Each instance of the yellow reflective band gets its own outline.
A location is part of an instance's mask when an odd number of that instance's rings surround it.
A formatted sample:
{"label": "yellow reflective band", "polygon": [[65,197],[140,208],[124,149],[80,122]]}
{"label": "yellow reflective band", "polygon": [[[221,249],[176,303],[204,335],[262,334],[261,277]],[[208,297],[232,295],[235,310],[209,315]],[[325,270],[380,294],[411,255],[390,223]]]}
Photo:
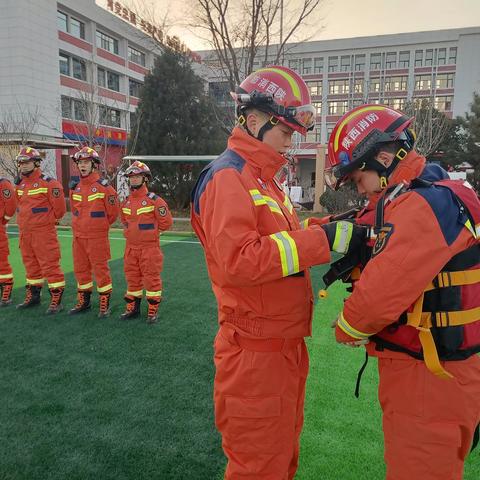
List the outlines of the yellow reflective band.
{"label": "yellow reflective band", "polygon": [[370,106],[358,110],[358,111],[354,112],[348,116],[342,121],[337,130],[334,141],[334,153],[338,150],[339,139],[341,132],[346,124],[351,120],[357,116],[365,112],[372,111],[380,111],[386,108],[383,106]]}
{"label": "yellow reflective band", "polygon": [[131,215],[131,209],[127,208],[122,208],[122,212],[127,215]]}
{"label": "yellow reflective band", "polygon": [[285,194],[284,204],[287,208],[290,214],[292,214],[293,210],[293,206],[288,196],[286,195]]}
{"label": "yellow reflective band", "polygon": [[112,284],[109,284],[103,287],[98,287],[97,285],[97,290],[99,293],[103,293],[112,290]]}
{"label": "yellow reflective band", "polygon": [[89,195],[87,198],[88,202],[93,201],[97,199],[102,199],[106,196],[105,195],[104,193],[94,193],[96,194]]}
{"label": "yellow reflective band", "polygon": [[301,222],[301,228],[304,229],[308,228],[309,224],[309,219],[306,219]]}
{"label": "yellow reflective band", "polygon": [[61,281],[61,282],[52,283],[48,283],[48,287],[50,288],[54,288],[65,287],[65,281]]}
{"label": "yellow reflective band", "polygon": [[253,190],[249,190],[249,192],[253,199],[256,206],[262,205],[266,205],[266,201],[264,200],[263,196],[259,191],[258,189],[251,189]]}
{"label": "yellow reflective band", "polygon": [[302,100],[301,98],[301,94],[299,86],[296,80],[288,73],[282,70],[276,68],[266,67],[268,68],[263,68],[256,71],[256,73],[265,72],[272,72],[276,73],[280,75],[285,79],[287,80],[292,90],[293,95],[300,101]]}
{"label": "yellow reflective band", "polygon": [[333,245],[332,250],[339,253],[346,253],[348,249],[352,237],[353,229],[353,224],[349,222],[338,222],[336,225],[335,236]]}
{"label": "yellow reflective band", "polygon": [[24,192],[23,190],[17,190],[17,192],[18,196],[22,196]]}
{"label": "yellow reflective band", "polygon": [[345,333],[350,336],[356,339],[365,339],[374,334],[372,333],[365,333],[355,329],[347,322],[343,314],[343,312],[341,312],[338,319],[337,320],[337,324],[340,329]]}
{"label": "yellow reflective band", "polygon": [[77,283],[77,286],[78,290],[85,290],[93,288],[93,282],[88,282],[90,283],[82,284]]}
{"label": "yellow reflective band", "polygon": [[258,189],[254,189],[249,191],[250,194],[256,206],[267,205],[272,212],[280,214],[284,214],[283,213],[277,202],[272,198],[268,196],[261,194]]}
{"label": "yellow reflective band", "polygon": [[148,207],[143,207],[139,209],[137,209],[136,214],[139,215],[144,213],[148,213],[154,211],[155,209],[155,207],[153,206],[146,206]]}
{"label": "yellow reflective band", "polygon": [[282,274],[284,277],[300,272],[298,253],[295,242],[291,236],[286,231],[282,231],[270,235],[277,245],[279,251],[282,270]]}
{"label": "yellow reflective band", "polygon": [[162,295],[162,291],[161,290],[159,291],[146,291],[146,297],[160,297]]}
{"label": "yellow reflective band", "polygon": [[11,274],[0,274],[0,280],[11,279],[13,278],[13,273],[9,273]]}
{"label": "yellow reflective band", "polygon": [[42,187],[41,188],[33,189],[28,191],[28,195],[38,195],[44,193],[48,193],[48,188]]}
{"label": "yellow reflective band", "polygon": [[138,290],[140,291],[127,291],[126,294],[127,296],[140,297],[143,295],[143,290]]}
{"label": "yellow reflective band", "polygon": [[82,195],[76,194],[72,194],[72,199],[76,201],[82,201]]}
{"label": "yellow reflective band", "polygon": [[474,238],[478,238],[480,235],[480,224],[475,225],[475,227],[474,227],[469,219],[468,218],[464,225],[472,234]]}
{"label": "yellow reflective band", "polygon": [[45,279],[32,279],[26,278],[26,283],[32,285],[43,285]]}

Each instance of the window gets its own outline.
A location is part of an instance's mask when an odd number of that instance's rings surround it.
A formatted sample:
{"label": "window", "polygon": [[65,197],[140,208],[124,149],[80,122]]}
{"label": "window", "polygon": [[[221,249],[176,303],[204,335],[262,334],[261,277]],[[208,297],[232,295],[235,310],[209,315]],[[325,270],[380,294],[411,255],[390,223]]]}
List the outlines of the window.
{"label": "window", "polygon": [[457,48],[455,47],[451,47],[449,50],[449,56],[448,63],[451,64],[456,64],[457,54]]}
{"label": "window", "polygon": [[409,67],[410,59],[410,52],[408,51],[401,51],[399,54],[399,68],[407,68]]}
{"label": "window", "polygon": [[64,13],[60,11],[57,11],[57,22],[58,30],[65,32],[68,32],[68,16]]}
{"label": "window", "polygon": [[433,49],[427,49],[425,53],[425,58],[424,65],[427,66],[432,66],[433,64]]}
{"label": "window", "polygon": [[[321,132],[320,127],[315,127],[314,129],[307,132],[306,141],[306,142],[311,143],[319,143],[320,141]],[[315,174],[315,172],[312,173]]]}
{"label": "window", "polygon": [[353,84],[354,92],[355,93],[363,93],[364,87],[364,79],[362,78],[358,78],[354,80],[354,86]]}
{"label": "window", "polygon": [[387,99],[386,100],[386,105],[392,107],[390,108],[401,110],[404,108],[405,104],[405,98],[389,98]]}
{"label": "window", "polygon": [[335,126],[335,124],[331,125],[327,125],[327,141],[328,141]]}
{"label": "window", "polygon": [[79,20],[69,16],[61,11],[57,11],[57,26],[59,30],[70,34],[78,38],[85,39],[85,24]]}
{"label": "window", "polygon": [[387,52],[386,57],[386,68],[388,69],[392,69],[396,68],[397,64],[397,53],[395,52]]}
{"label": "window", "polygon": [[321,115],[322,102],[318,102],[312,102],[312,104],[315,108],[316,110],[316,115],[319,116]]}
{"label": "window", "polygon": [[79,59],[75,57],[71,57],[65,54],[60,52],[59,55],[59,70],[60,74],[73,77],[79,80],[86,81],[87,79],[87,74],[86,61]]}
{"label": "window", "polygon": [[63,118],[72,119],[72,109],[71,98],[65,96],[61,96],[61,113]]}
{"label": "window", "polygon": [[86,115],[85,113],[86,109],[85,102],[81,100],[75,99],[65,96],[61,96],[61,107],[62,117],[65,118],[80,121],[86,121]]}
{"label": "window", "polygon": [[59,70],[60,74],[68,76],[70,76],[70,57],[64,54],[60,53],[59,56]]}
{"label": "window", "polygon": [[437,64],[440,65],[445,65],[446,63],[446,48],[440,48],[439,50],[438,48]]}
{"label": "window", "polygon": [[421,67],[423,64],[423,50],[416,50],[415,53],[415,62],[414,66],[417,67]]}
{"label": "window", "polygon": [[455,74],[453,73],[446,73],[442,74],[438,74],[436,78],[435,84],[435,88],[438,89],[453,88],[454,86]]}
{"label": "window", "polygon": [[392,77],[387,77],[385,80],[385,84],[384,88],[385,92],[398,91],[403,91],[407,90],[407,85],[408,77],[406,76],[396,76]]}
{"label": "window", "polygon": [[431,88],[432,82],[431,75],[416,75],[415,78],[415,90],[430,90]]}
{"label": "window", "polygon": [[340,72],[341,71],[345,72],[351,70],[351,59],[350,55],[346,56],[341,56]]}
{"label": "window", "polygon": [[338,70],[338,56],[334,56],[336,57],[329,57],[328,60],[328,71],[330,72],[334,72]]}
{"label": "window", "polygon": [[370,78],[370,82],[369,91],[372,92],[380,92],[381,88],[381,81],[379,77],[372,77],[374,78]]}
{"label": "window", "polygon": [[309,87],[310,95],[315,96],[321,96],[322,94],[322,82],[320,81],[308,81],[310,82],[306,82],[308,89]]}
{"label": "window", "polygon": [[353,99],[352,104],[352,108],[355,108],[360,106],[364,104],[364,100],[362,99]]}
{"label": "window", "polygon": [[140,90],[143,84],[140,82],[130,79],[129,80],[129,95],[135,97],[139,97],[140,95]]}
{"label": "window", "polygon": [[73,102],[74,119],[78,121],[86,121],[86,103],[83,101],[74,99]]}
{"label": "window", "polygon": [[115,109],[104,106],[99,106],[100,119],[100,123],[104,125],[115,127],[120,127],[121,123],[120,118],[121,118],[121,114],[120,110]]}
{"label": "window", "polygon": [[314,73],[323,73],[324,64],[324,60],[322,56],[321,58],[315,58],[314,61]]}
{"label": "window", "polygon": [[348,111],[348,100],[340,101],[329,101],[328,104],[328,114],[331,115],[342,115]]}
{"label": "window", "polygon": [[97,47],[101,48],[110,52],[117,55],[119,54],[119,44],[118,40],[103,33],[104,32],[96,31],[96,43]]}
{"label": "window", "polygon": [[145,67],[146,63],[146,54],[130,46],[128,48],[128,60],[132,62],[140,65]]}
{"label": "window", "polygon": [[292,59],[290,60],[289,61],[289,68],[294,70],[297,71],[298,71],[298,59]]}
{"label": "window", "polygon": [[97,76],[98,86],[106,88],[119,92],[120,90],[120,75],[116,73],[106,70],[102,68],[98,67],[97,70]]}
{"label": "window", "polygon": [[381,68],[381,54],[379,53],[374,53],[376,54],[371,54],[370,59],[370,70],[377,70]]}
{"label": "window", "polygon": [[355,55],[355,71],[364,71],[365,69],[365,58],[366,58],[364,54],[360,55]]}
{"label": "window", "polygon": [[350,89],[349,80],[330,80],[329,83],[329,94],[333,95],[344,94],[348,94]]}
{"label": "window", "polygon": [[304,58],[302,62],[302,72],[304,75],[307,74],[311,74],[312,72],[312,59],[310,58]]}
{"label": "window", "polygon": [[435,97],[434,104],[435,108],[443,112],[448,111],[452,111],[452,106],[453,96],[438,96],[440,97]]}

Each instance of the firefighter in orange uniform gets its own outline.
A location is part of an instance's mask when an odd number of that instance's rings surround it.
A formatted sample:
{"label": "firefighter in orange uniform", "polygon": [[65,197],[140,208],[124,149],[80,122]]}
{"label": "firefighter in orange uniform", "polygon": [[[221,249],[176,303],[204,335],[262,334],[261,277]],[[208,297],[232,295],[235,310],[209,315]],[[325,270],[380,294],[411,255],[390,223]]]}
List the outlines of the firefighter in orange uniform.
{"label": "firefighter in orange uniform", "polygon": [[72,216],[74,273],[77,281],[77,304],[68,312],[72,315],[87,311],[91,308],[91,295],[93,288],[92,272],[95,277],[99,299],[99,318],[110,316],[110,300],[112,289],[112,282],[108,262],[110,258],[110,246],[108,234],[110,226],[117,218],[119,209],[116,191],[108,184],[107,180],[100,178],[98,171],[100,160],[98,153],[90,147],[84,147],[72,156],[80,173],[80,182],[72,183],[70,189],[70,201]]}
{"label": "firefighter in orange uniform", "polygon": [[284,155],[291,146],[292,133],[296,131],[303,135],[314,127],[315,111],[306,85],[299,75],[285,67],[273,66],[259,70],[247,77],[233,95],[237,103],[238,124],[229,139],[227,150],[203,170],[192,193],[191,222],[204,249],[208,270],[218,305],[220,328],[215,340],[215,367],[214,396],[216,425],[222,436],[223,450],[228,459],[225,478],[231,480],[293,479],[298,466],[299,438],[303,423],[303,408],[309,355],[303,338],[310,335],[313,305],[309,267],[328,262],[333,243],[344,253],[357,246],[364,236],[363,229],[346,222],[331,223],[328,229],[310,222],[302,229],[290,200],[274,177],[276,173],[286,162]]}
{"label": "firefighter in orange uniform", "polygon": [[66,205],[62,185],[56,180],[45,175],[41,172],[40,165],[42,159],[38,150],[28,147],[22,148],[17,158],[17,162],[20,175],[16,182],[17,203],[17,220],[20,236],[20,248],[26,273],[26,296],[24,302],[16,307],[20,309],[28,308],[40,304],[40,295],[45,279],[47,279],[51,299],[47,314],[55,314],[62,310],[61,302],[65,286],[65,278],[60,266],[60,248],[55,225],[62,218],[66,211]]}
{"label": "firefighter in orange uniform", "polygon": [[371,259],[366,263],[336,323],[337,342],[354,345],[366,344],[368,354],[378,357],[379,379],[379,399],[382,407],[387,480],[461,480],[464,460],[471,448],[480,419],[480,358],[476,354],[480,349],[480,201],[467,181],[453,181],[438,165],[428,164],[414,149],[415,136],[410,126],[413,119],[382,105],[364,105],[346,114],[339,120],[330,137],[328,182],[336,188],[349,180],[355,183],[359,193],[369,196],[369,203],[355,221],[373,226],[376,239],[371,248]]}
{"label": "firefighter in orange uniform", "polygon": [[148,305],[147,323],[156,323],[158,310],[162,297],[162,284],[161,275],[163,264],[163,256],[159,242],[160,233],[167,230],[172,226],[173,220],[167,205],[163,199],[154,193],[148,191],[148,182],[153,179],[149,167],[140,161],[136,161],[126,170],[125,175],[128,179],[130,190],[130,194],[123,203],[121,207],[121,218],[125,227],[124,234],[126,241],[124,260],[124,269],[127,282],[127,291],[125,296],[126,306],[125,312],[121,315],[121,319],[131,319],[137,317],[140,313],[140,306],[144,288]]}
{"label": "firefighter in orange uniform", "polygon": [[16,198],[15,189],[11,182],[4,178],[0,178],[0,296],[0,307],[4,307],[12,304],[11,295],[13,287],[13,273],[8,260],[9,248],[8,237],[6,231],[6,225],[15,212],[16,206]]}

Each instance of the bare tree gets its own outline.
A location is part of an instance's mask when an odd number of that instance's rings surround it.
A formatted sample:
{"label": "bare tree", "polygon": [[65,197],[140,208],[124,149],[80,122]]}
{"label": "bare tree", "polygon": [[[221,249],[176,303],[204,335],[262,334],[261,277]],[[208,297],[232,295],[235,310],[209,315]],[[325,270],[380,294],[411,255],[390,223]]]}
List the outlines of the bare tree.
{"label": "bare tree", "polygon": [[192,0],[193,8],[191,28],[200,32],[200,36],[212,47],[215,67],[220,70],[223,78],[227,80],[231,91],[254,69],[254,62],[259,60],[262,64],[273,63],[282,63],[288,46],[295,41],[304,41],[309,37],[299,38],[300,27],[308,31],[307,20],[317,18],[324,0],[302,0],[301,5],[296,9],[284,8],[284,0],[253,0],[249,2],[242,0]]}
{"label": "bare tree", "polygon": [[407,115],[415,117],[412,127],[417,136],[415,148],[421,155],[428,156],[435,153],[447,134],[450,126],[450,120],[444,113],[436,109],[433,97],[417,99],[407,102],[403,110]]}
{"label": "bare tree", "polygon": [[11,177],[16,177],[17,171],[16,157],[19,150],[19,146],[23,146],[31,144],[33,135],[40,124],[41,118],[40,108],[36,106],[29,107],[18,104],[10,109],[3,110],[0,119],[0,174],[6,174]]}

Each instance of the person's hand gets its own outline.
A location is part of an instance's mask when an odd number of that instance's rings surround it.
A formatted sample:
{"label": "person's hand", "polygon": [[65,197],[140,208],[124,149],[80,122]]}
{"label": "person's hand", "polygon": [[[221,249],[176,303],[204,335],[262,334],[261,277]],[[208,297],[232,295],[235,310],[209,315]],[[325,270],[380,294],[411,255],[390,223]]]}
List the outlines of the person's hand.
{"label": "person's hand", "polygon": [[338,322],[336,319],[330,326],[335,329],[335,334],[337,343],[338,343],[354,348],[365,345],[369,343],[369,339],[365,339],[357,340],[349,336],[342,331],[338,326]]}
{"label": "person's hand", "polygon": [[347,255],[359,249],[365,243],[368,231],[368,227],[362,225],[358,225],[349,221],[343,221],[343,220],[326,224],[321,226],[325,232],[330,246],[330,250],[342,254]]}

